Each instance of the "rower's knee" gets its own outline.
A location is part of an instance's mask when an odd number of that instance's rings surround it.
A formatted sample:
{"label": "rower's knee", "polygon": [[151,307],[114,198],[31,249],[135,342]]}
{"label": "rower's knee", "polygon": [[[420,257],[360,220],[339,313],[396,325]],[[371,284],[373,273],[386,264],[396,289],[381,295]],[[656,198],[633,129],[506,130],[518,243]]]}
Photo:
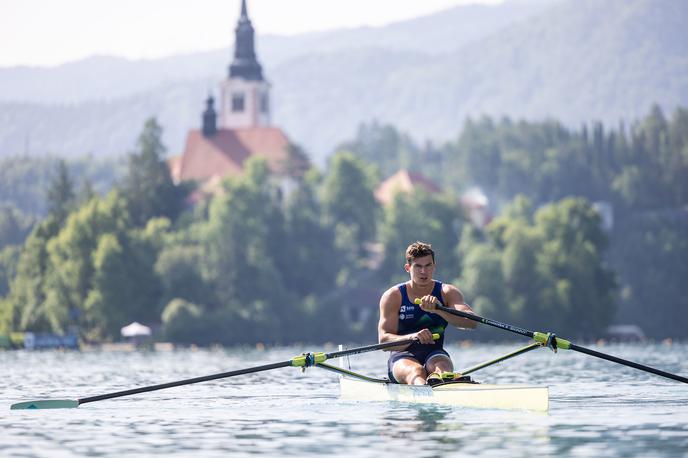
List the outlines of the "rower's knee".
{"label": "rower's knee", "polygon": [[426,383],[427,373],[422,366],[417,366],[410,368],[406,375],[405,380],[407,384],[412,385],[423,385]]}
{"label": "rower's knee", "polygon": [[452,360],[443,355],[441,356],[437,356],[426,362],[425,368],[427,371],[427,373],[440,372],[453,372],[453,365]]}

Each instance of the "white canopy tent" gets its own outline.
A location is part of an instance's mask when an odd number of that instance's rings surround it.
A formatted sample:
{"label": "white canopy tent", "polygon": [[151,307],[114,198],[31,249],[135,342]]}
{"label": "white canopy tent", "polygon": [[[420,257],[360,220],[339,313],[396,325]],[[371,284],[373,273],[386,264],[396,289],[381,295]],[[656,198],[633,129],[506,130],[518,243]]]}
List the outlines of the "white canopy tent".
{"label": "white canopy tent", "polygon": [[121,335],[124,337],[134,337],[151,336],[152,332],[150,328],[137,322],[133,322],[133,323],[121,328]]}

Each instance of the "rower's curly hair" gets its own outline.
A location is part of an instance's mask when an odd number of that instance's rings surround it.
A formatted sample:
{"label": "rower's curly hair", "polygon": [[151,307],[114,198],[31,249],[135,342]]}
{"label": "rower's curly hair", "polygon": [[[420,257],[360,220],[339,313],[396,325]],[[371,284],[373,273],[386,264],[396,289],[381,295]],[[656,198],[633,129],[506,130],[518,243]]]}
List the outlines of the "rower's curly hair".
{"label": "rower's curly hair", "polygon": [[413,260],[417,258],[422,257],[429,255],[432,257],[433,263],[435,262],[435,255],[433,250],[431,244],[426,243],[419,241],[417,241],[408,246],[405,253],[406,260],[408,264],[411,264]]}

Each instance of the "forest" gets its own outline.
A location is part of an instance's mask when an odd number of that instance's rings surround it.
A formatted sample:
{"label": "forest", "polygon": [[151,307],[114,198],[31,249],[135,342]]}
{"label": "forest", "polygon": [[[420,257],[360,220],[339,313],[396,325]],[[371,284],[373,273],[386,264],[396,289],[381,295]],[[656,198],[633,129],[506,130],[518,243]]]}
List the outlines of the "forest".
{"label": "forest", "polygon": [[[248,160],[243,177],[224,180],[221,193],[191,203],[196,192],[192,183],[173,184],[166,162],[166,149],[161,140],[162,127],[152,118],[143,125],[136,149],[120,161],[64,160],[57,158],[11,158],[0,162],[0,335],[16,331],[75,333],[86,343],[119,340],[119,329],[134,320],[154,326],[157,339],[190,344],[274,344],[352,340],[367,341],[375,337],[379,294],[394,283],[404,281],[404,248],[416,239],[431,242],[437,254],[437,278],[458,285],[469,303],[482,316],[572,337],[599,338],[611,323],[638,323],[650,338],[685,338],[688,309],[688,143],[688,110],[680,108],[667,116],[656,106],[645,117],[630,125],[606,126],[596,122],[573,130],[552,119],[540,122],[485,118],[466,120],[455,140],[442,145],[420,144],[393,126],[377,123],[361,124],[355,137],[337,147],[325,167],[290,177],[296,184],[287,192],[261,159]],[[385,206],[375,199],[376,186],[402,168],[423,174],[443,191],[399,193]],[[489,223],[476,226],[460,198],[470,189],[478,189],[488,198]]]}

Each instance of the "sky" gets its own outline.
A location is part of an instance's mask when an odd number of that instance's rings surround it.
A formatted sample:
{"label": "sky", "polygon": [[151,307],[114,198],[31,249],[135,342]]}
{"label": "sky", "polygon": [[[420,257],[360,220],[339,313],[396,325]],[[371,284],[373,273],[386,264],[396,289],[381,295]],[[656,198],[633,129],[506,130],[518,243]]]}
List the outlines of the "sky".
{"label": "sky", "polygon": [[[217,49],[229,46],[233,41],[233,31],[240,8],[239,0],[0,0],[0,68],[21,65],[42,66],[53,66],[95,55],[109,55],[135,59],[154,58],[178,54]],[[473,3],[501,3],[502,0],[248,0],[249,15],[259,34],[275,34],[290,35],[308,32],[363,26],[378,26],[428,14],[457,5]]]}

